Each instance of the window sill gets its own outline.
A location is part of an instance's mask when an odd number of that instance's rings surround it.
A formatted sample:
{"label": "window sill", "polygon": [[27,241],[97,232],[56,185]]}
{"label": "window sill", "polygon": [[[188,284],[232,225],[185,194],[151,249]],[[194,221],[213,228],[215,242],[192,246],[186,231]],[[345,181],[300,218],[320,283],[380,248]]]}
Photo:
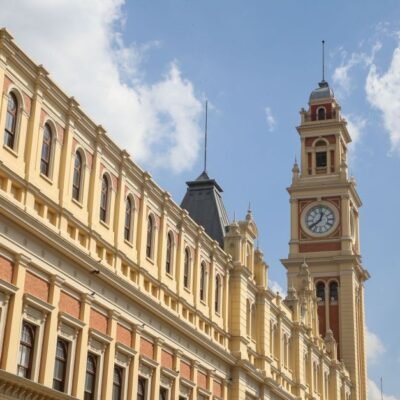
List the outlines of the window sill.
{"label": "window sill", "polygon": [[200,299],[200,303],[204,305],[205,306],[207,306],[207,304],[205,300]]}
{"label": "window sill", "polygon": [[170,273],[172,272],[166,272],[166,276],[170,279],[173,280],[174,278],[172,274]]}
{"label": "window sill", "polygon": [[130,247],[133,248],[133,243],[130,241],[126,239],[124,239],[124,243]]}
{"label": "window sill", "polygon": [[79,208],[83,209],[83,206],[81,202],[72,197],[71,199],[73,203],[77,205]]}
{"label": "window sill", "polygon": [[100,219],[99,221],[101,225],[103,225],[106,229],[110,229],[109,225],[108,223],[103,221],[103,220]]}
{"label": "window sill", "polygon": [[46,174],[40,173],[40,177],[46,181],[51,185],[53,185],[53,183],[52,179],[45,175]]}
{"label": "window sill", "polygon": [[18,158],[18,154],[17,153],[14,149],[10,147],[5,144],[3,144],[3,149],[5,149],[7,151],[16,158]]}
{"label": "window sill", "polygon": [[153,258],[146,256],[146,260],[153,265],[154,265],[154,261]]}
{"label": "window sill", "polygon": [[189,288],[185,286],[182,288],[189,294],[191,294],[191,292],[190,288]]}

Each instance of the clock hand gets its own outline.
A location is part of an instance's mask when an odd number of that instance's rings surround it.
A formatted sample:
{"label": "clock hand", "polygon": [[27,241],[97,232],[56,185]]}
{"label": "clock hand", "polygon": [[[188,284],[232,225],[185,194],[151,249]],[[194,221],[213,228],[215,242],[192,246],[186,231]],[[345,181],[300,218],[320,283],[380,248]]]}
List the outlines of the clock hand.
{"label": "clock hand", "polygon": [[320,223],[323,217],[323,213],[321,212],[320,211],[320,216],[319,220],[314,223],[308,227],[311,229],[312,228],[319,223]]}

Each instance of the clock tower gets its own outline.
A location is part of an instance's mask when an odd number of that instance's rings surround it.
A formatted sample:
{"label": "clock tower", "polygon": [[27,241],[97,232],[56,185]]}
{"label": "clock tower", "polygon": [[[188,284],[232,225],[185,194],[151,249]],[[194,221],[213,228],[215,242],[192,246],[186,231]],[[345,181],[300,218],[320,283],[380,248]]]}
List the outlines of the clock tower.
{"label": "clock tower", "polygon": [[333,92],[326,81],[322,80],[310,96],[308,110],[301,109],[301,122],[297,129],[301,144],[301,155],[300,166],[294,162],[292,183],[289,188],[291,213],[291,226],[288,258],[282,261],[288,272],[288,287],[299,290],[299,270],[303,264],[308,265],[314,289],[318,324],[318,333],[323,338],[334,337],[337,345],[337,359],[342,361],[349,372],[353,383],[352,400],[363,400],[367,398],[366,389],[366,358],[364,342],[364,281],[370,276],[361,264],[359,230],[359,209],[362,203],[356,189],[355,179],[348,177],[347,159],[348,145],[351,141],[346,121],[341,114],[341,109],[334,96]]}

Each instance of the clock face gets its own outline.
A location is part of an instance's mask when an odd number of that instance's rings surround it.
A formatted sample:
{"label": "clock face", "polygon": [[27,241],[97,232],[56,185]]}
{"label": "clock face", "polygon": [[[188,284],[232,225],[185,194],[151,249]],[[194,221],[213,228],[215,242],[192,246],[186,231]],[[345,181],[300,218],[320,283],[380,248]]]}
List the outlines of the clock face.
{"label": "clock face", "polygon": [[325,205],[318,205],[311,208],[306,214],[305,219],[305,223],[308,229],[315,234],[325,234],[331,230],[335,223],[335,214],[332,209]]}

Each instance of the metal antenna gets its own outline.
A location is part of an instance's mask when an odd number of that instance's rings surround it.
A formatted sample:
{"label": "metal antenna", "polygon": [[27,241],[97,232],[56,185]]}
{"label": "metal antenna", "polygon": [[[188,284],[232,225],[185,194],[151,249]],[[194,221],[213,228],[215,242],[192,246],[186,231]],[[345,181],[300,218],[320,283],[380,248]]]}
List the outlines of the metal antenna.
{"label": "metal antenna", "polygon": [[381,376],[380,382],[381,386],[380,384],[381,388],[380,386],[381,392],[381,400],[383,400],[383,379]]}
{"label": "metal antenna", "polygon": [[326,81],[325,80],[324,78],[325,76],[325,42],[326,41],[322,40],[322,82]]}
{"label": "metal antenna", "polygon": [[207,131],[208,113],[208,100],[206,100],[205,107],[205,134],[204,153],[204,172],[207,172]]}

